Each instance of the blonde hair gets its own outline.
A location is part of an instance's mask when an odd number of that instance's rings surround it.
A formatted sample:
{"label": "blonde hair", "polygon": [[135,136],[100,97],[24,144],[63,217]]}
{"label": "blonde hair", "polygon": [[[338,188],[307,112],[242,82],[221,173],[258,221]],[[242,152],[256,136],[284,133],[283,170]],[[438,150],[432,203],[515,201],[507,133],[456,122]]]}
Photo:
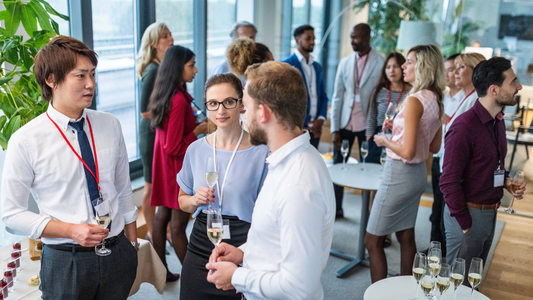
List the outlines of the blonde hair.
{"label": "blonde hair", "polygon": [[446,84],[444,61],[443,55],[438,47],[434,45],[419,45],[411,48],[407,53],[414,52],[416,58],[415,73],[415,82],[409,94],[412,94],[425,89],[429,90],[436,94],[439,107],[439,115],[442,116],[443,112],[443,97]]}
{"label": "blonde hair", "polygon": [[482,61],[486,60],[484,56],[482,54],[476,53],[462,53],[455,58],[454,63],[457,64],[461,63],[461,62],[470,67],[473,69]]}
{"label": "blonde hair", "polygon": [[147,27],[142,37],[141,44],[138,54],[136,58],[137,64],[137,74],[140,79],[148,65],[156,56],[157,50],[152,46],[158,43],[164,29],[168,28],[166,24],[162,22],[155,22]]}

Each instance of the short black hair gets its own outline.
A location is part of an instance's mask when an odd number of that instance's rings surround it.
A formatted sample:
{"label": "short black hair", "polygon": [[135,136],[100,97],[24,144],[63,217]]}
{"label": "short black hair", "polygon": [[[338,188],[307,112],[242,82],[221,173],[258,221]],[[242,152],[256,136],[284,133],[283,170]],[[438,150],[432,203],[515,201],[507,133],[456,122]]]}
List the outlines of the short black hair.
{"label": "short black hair", "polygon": [[494,57],[486,61],[482,61],[474,68],[472,76],[472,81],[478,95],[478,97],[486,97],[488,89],[491,85],[495,85],[501,87],[505,79],[505,75],[503,73],[511,68],[511,61],[502,57]]}
{"label": "short black hair", "polygon": [[353,29],[354,30],[359,30],[363,32],[366,36],[370,37],[371,33],[371,27],[366,23],[360,23],[356,25],[355,25]]}
{"label": "short black hair", "polygon": [[447,57],[445,61],[455,61],[456,57],[457,57],[462,53],[457,53],[453,54]]}
{"label": "short black hair", "polygon": [[306,31],[309,30],[313,30],[314,32],[314,28],[312,26],[308,25],[302,25],[298,27],[294,30],[294,38],[299,37]]}

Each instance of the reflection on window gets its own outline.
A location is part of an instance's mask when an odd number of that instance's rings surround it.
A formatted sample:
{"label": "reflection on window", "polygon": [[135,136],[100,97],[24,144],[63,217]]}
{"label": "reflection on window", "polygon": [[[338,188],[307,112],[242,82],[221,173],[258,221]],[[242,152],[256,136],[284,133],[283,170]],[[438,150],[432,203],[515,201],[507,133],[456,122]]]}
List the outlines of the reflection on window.
{"label": "reflection on window", "polygon": [[310,25],[314,27],[315,41],[315,45],[314,50],[312,54],[317,60],[320,49],[319,49],[321,41],[323,30],[322,25],[323,27],[323,16],[324,12],[323,7],[323,0],[311,0]]}
{"label": "reflection on window", "polygon": [[[69,13],[68,0],[47,0],[48,3],[58,12],[64,15],[69,15]],[[62,19],[56,16],[52,15],[50,15],[54,21],[58,23],[59,27],[59,31],[61,35],[70,35],[69,28],[69,22]]]}
{"label": "reflection on window", "polygon": [[227,47],[231,41],[230,33],[232,29],[233,25],[236,21],[236,0],[208,0],[207,31],[207,76],[209,77],[212,73],[215,66],[223,60],[225,59],[225,53]]}
{"label": "reflection on window", "polygon": [[98,53],[99,63],[97,69],[97,110],[110,113],[117,117],[121,124],[129,159],[133,160],[138,158],[137,135],[137,113],[135,91],[135,58],[134,35],[133,0],[116,0],[112,1],[102,0],[92,0],[92,9],[94,49]]}
{"label": "reflection on window", "polygon": [[[156,20],[159,22],[164,22],[169,28],[174,39],[174,44],[182,46],[191,49],[194,53],[193,42],[193,12],[194,6],[193,0],[156,0]],[[188,83],[187,86],[188,91],[194,98],[193,88],[194,80],[193,83]]]}

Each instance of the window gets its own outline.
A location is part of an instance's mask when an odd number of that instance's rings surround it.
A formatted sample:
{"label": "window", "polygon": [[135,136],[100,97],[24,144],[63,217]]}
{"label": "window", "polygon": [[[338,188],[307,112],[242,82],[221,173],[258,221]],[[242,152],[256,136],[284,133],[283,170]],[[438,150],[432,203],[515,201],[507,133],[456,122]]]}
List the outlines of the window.
{"label": "window", "polygon": [[113,114],[120,121],[130,161],[139,158],[137,139],[138,109],[136,94],[134,31],[133,0],[92,0],[92,13],[94,48],[98,55],[99,61],[97,69],[97,85],[96,106],[98,110]]}
{"label": "window", "polygon": [[[174,39],[174,45],[179,45],[195,51],[193,44],[193,22],[194,18],[193,11],[193,0],[156,0],[156,20],[159,22],[164,22],[169,28]],[[193,88],[194,80],[193,83],[187,83],[187,91],[194,97]]]}
{"label": "window", "polygon": [[225,54],[227,46],[231,43],[230,33],[232,29],[233,25],[236,21],[236,0],[208,0],[207,13],[207,78],[212,75],[215,66],[225,59]]}
{"label": "window", "polygon": [[[69,11],[68,0],[47,0],[48,3],[58,12],[64,15],[69,15]],[[63,35],[70,35],[69,28],[69,22],[62,19],[56,16],[52,15],[51,14],[52,19],[59,24],[59,32]]]}
{"label": "window", "polygon": [[314,50],[312,54],[317,60],[320,49],[319,49],[322,39],[321,39],[323,32],[324,6],[323,8],[324,2],[323,0],[311,0],[311,6],[310,19],[309,24],[314,27],[315,41],[315,45]]}
{"label": "window", "polygon": [[297,47],[296,42],[293,35],[296,28],[302,25],[308,24],[307,15],[307,9],[306,0],[293,0],[292,17],[291,36],[290,34],[291,40],[291,53],[295,52]]}

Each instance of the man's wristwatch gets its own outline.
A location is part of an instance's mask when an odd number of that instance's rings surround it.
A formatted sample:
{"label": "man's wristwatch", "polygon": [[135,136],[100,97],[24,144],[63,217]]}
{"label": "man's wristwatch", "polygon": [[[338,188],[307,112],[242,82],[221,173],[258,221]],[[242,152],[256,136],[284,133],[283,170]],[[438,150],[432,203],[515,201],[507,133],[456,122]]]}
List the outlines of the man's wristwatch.
{"label": "man's wristwatch", "polygon": [[136,242],[131,242],[132,246],[134,246],[138,252],[140,245],[140,243]]}

